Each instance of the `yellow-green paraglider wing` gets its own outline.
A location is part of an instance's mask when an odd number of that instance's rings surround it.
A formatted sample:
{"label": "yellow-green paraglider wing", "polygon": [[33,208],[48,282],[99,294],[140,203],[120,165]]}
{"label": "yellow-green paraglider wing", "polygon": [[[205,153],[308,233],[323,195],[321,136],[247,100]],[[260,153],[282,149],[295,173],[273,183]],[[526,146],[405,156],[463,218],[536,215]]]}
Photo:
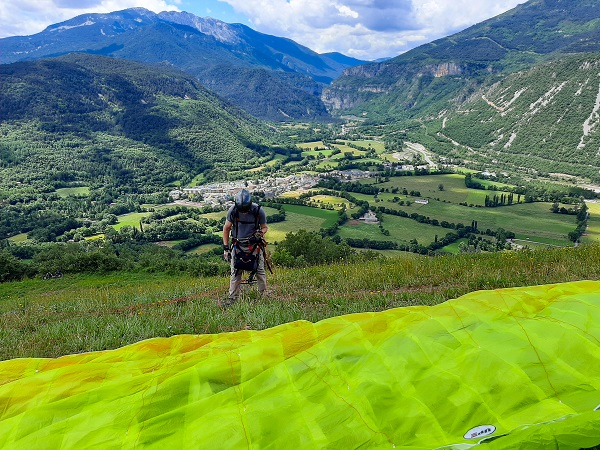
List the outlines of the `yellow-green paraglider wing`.
{"label": "yellow-green paraglider wing", "polygon": [[148,340],[116,350],[68,356],[56,359],[18,359],[0,362],[0,449],[203,449],[246,448],[297,449],[331,448],[462,449],[478,445],[488,449],[576,449],[600,445],[600,282],[585,281],[562,284],[476,292],[433,307],[414,307],[344,316],[313,323],[301,321],[266,330]]}

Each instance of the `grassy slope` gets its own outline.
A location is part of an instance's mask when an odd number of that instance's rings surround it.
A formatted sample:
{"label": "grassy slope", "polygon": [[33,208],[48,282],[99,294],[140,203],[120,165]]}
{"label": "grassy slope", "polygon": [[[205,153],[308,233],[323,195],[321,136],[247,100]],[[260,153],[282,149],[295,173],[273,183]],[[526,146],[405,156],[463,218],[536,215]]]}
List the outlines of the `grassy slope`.
{"label": "grassy slope", "polygon": [[393,259],[356,265],[335,264],[326,266],[291,270],[277,269],[274,275],[269,277],[272,294],[267,298],[257,299],[255,291],[249,291],[234,307],[223,311],[217,305],[217,300],[225,297],[228,281],[226,277],[204,278],[179,277],[151,274],[119,274],[103,276],[81,276],[50,280],[31,280],[0,285],[0,360],[21,357],[53,357],[71,353],[115,348],[147,338],[189,333],[213,333],[249,329],[261,329],[300,319],[315,321],[337,315],[415,305],[433,305],[475,290],[542,284],[588,279],[600,279],[600,246],[582,246],[577,248],[475,255],[471,254],[430,258]]}

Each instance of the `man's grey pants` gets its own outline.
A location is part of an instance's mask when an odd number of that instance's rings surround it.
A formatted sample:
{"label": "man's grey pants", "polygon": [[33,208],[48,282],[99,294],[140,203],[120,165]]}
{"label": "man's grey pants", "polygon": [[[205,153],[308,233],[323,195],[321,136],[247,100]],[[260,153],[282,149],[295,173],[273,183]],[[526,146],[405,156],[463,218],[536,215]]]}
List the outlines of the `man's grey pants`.
{"label": "man's grey pants", "polygon": [[[239,269],[234,269],[234,258],[232,254],[231,263],[231,270],[229,294],[229,300],[237,300],[240,293],[240,285],[244,272],[248,277],[249,273]],[[264,256],[261,251],[258,255],[258,266],[255,278],[257,281],[258,290],[260,294],[263,294],[266,289],[266,276],[264,260]]]}

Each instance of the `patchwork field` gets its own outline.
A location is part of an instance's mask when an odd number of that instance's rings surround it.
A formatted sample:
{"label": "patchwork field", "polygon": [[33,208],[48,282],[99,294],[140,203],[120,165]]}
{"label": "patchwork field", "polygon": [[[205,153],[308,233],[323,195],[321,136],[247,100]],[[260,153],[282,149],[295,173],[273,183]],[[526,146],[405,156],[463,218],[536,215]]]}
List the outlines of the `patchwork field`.
{"label": "patchwork field", "polygon": [[[553,245],[572,245],[567,236],[570,231],[574,230],[576,225],[574,216],[550,213],[550,203],[525,203],[493,208],[483,208],[469,207],[429,199],[428,205],[414,203],[414,198],[408,197],[407,199],[412,202],[410,206],[402,206],[387,200],[374,203],[373,197],[362,194],[352,194],[359,199],[366,200],[375,205],[404,211],[409,214],[416,213],[441,221],[470,225],[472,221],[477,221],[479,229],[483,231],[487,229],[494,231],[500,228],[514,232],[517,238]],[[380,195],[380,197],[386,198],[387,194]],[[596,234],[600,235],[600,229]],[[400,195],[402,199],[407,198]]]}
{"label": "patchwork field", "polygon": [[582,240],[583,243],[600,243],[600,203],[597,202],[595,203],[588,202],[587,204],[589,212],[588,224],[588,228],[585,234],[583,235]]}
{"label": "patchwork field", "polygon": [[[515,243],[533,248],[553,246],[569,247],[573,245],[567,235],[576,228],[575,216],[551,213],[551,203],[522,203],[491,208],[483,206],[486,195],[502,195],[502,191],[479,190],[466,188],[463,174],[438,175],[393,177],[388,181],[375,185],[388,191],[374,195],[351,193],[357,199],[369,202],[371,208],[383,207],[412,214],[419,214],[442,222],[469,225],[476,220],[479,230],[495,231],[501,228],[515,233]],[[405,243],[415,239],[420,244],[427,245],[435,240],[436,236],[440,239],[453,229],[418,222],[414,220],[383,213],[382,227],[390,234],[384,234],[379,226],[353,220],[349,221],[339,229],[338,234],[341,238],[364,239]],[[342,197],[318,194],[308,199],[316,205],[330,205],[333,210],[297,205],[285,205],[286,221],[269,224],[268,242],[275,244],[284,239],[287,233],[300,230],[315,231],[332,226],[337,221],[339,209],[344,205],[349,216],[356,210],[357,206]],[[589,203],[590,215],[587,232],[582,239],[583,243],[600,242],[600,203]],[[119,223],[114,226],[117,230],[126,225],[138,226],[140,220],[151,213],[133,213],[119,216]],[[225,216],[225,210],[201,215],[205,218],[219,220]],[[443,250],[452,253],[458,252],[458,242]],[[404,189],[408,191],[419,191],[420,196],[402,194]],[[268,216],[277,213],[277,209],[265,207]],[[375,179],[360,180],[362,184],[375,184]],[[213,246],[194,250],[201,253],[209,251]],[[415,203],[419,199],[427,199],[427,204]]]}
{"label": "patchwork field", "polygon": [[[504,194],[508,194],[508,192],[470,189],[465,186],[464,179],[464,175],[458,174],[444,174],[442,175],[414,176],[392,177],[389,181],[377,184],[376,187],[381,188],[388,189],[391,194],[385,193],[380,194],[380,198],[385,199],[390,199],[400,194],[395,194],[391,193],[392,189],[398,188],[400,193],[404,188],[408,191],[417,191],[421,193],[420,197],[437,199],[457,204],[464,203],[483,206],[485,203],[485,197]],[[375,184],[373,179],[361,180],[361,184]],[[493,183],[486,181],[487,185]],[[515,203],[517,200],[517,196],[515,196]],[[443,187],[442,191],[439,187]]]}

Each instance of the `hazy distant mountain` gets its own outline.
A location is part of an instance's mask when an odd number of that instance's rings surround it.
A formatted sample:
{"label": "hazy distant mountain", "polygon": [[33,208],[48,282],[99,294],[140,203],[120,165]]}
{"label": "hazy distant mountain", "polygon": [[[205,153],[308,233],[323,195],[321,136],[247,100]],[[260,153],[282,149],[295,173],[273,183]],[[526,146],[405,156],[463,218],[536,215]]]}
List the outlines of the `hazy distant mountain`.
{"label": "hazy distant mountain", "polygon": [[[210,18],[201,18],[189,13],[165,12],[156,14],[142,8],[133,8],[108,14],[86,14],[49,27],[37,35],[0,39],[0,62],[7,63],[56,56],[72,52],[85,52],[150,63],[160,63],[178,68],[196,76],[217,93],[232,99],[243,108],[262,118],[275,119],[299,118],[304,119],[320,119],[329,117],[319,97],[324,83],[328,83],[341,74],[344,69],[364,62],[338,54],[319,54],[290,40],[260,33],[240,24],[229,24]],[[261,79],[261,90],[253,90],[245,81],[258,77]],[[299,102],[306,106],[298,109]]]}
{"label": "hazy distant mountain", "polygon": [[503,14],[473,26],[459,33],[419,47],[387,61],[359,66],[346,69],[343,76],[324,89],[323,99],[331,109],[350,111],[356,113],[366,113],[367,117],[416,117],[445,110],[470,93],[478,86],[494,77],[520,70],[526,70],[538,63],[561,54],[600,51],[600,0],[531,0]]}

